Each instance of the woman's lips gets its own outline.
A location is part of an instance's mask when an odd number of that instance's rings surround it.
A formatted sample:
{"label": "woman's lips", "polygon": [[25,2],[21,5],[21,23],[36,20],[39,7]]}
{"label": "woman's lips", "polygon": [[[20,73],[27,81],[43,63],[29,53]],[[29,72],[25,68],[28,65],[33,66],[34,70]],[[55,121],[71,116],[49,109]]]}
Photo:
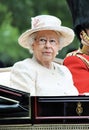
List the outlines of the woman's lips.
{"label": "woman's lips", "polygon": [[42,53],[45,55],[51,55],[51,52],[46,52],[48,51]]}

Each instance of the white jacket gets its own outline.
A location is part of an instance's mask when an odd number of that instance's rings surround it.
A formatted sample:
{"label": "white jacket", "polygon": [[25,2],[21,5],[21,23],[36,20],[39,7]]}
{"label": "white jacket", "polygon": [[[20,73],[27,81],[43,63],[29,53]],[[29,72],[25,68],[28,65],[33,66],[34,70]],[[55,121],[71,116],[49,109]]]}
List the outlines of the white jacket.
{"label": "white jacket", "polygon": [[76,87],[74,87],[71,73],[70,72],[66,66],[60,65],[56,63],[52,63],[53,67],[50,69],[47,68],[39,64],[35,59],[36,58],[29,59],[31,58],[28,58],[24,60],[16,63],[14,65],[12,68],[10,82],[11,87],[13,87],[13,88],[27,92],[28,92],[32,95],[30,96],[61,96],[74,95],[78,95],[78,91],[77,91]]}

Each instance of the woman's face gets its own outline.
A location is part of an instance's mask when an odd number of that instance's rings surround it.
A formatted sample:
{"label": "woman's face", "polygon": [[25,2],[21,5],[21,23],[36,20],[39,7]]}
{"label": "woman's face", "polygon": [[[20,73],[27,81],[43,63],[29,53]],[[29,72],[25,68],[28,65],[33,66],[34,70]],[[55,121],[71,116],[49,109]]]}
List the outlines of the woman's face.
{"label": "woman's face", "polygon": [[42,30],[44,31],[39,31],[38,30],[37,35],[34,42],[32,46],[34,55],[38,61],[39,62],[43,65],[45,62],[51,63],[54,59],[58,52],[59,48],[59,37],[57,33],[53,31],[49,30]]}

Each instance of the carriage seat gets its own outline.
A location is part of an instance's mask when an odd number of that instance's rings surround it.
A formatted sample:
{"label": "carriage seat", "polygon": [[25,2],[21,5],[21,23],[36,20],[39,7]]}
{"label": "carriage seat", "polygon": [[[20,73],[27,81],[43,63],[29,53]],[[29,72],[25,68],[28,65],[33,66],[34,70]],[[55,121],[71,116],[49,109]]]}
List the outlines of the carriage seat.
{"label": "carriage seat", "polygon": [[0,68],[0,85],[8,86],[9,88],[10,84],[10,76],[11,68],[13,67],[7,67],[5,68]]}

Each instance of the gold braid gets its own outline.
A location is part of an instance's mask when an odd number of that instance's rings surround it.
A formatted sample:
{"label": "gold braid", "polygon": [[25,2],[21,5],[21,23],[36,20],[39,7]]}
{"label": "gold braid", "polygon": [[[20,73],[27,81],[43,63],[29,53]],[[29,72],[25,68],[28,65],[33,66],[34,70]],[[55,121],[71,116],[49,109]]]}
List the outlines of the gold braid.
{"label": "gold braid", "polygon": [[82,40],[86,43],[85,44],[89,46],[89,37],[85,31],[83,30],[82,30],[80,35],[82,36]]}

